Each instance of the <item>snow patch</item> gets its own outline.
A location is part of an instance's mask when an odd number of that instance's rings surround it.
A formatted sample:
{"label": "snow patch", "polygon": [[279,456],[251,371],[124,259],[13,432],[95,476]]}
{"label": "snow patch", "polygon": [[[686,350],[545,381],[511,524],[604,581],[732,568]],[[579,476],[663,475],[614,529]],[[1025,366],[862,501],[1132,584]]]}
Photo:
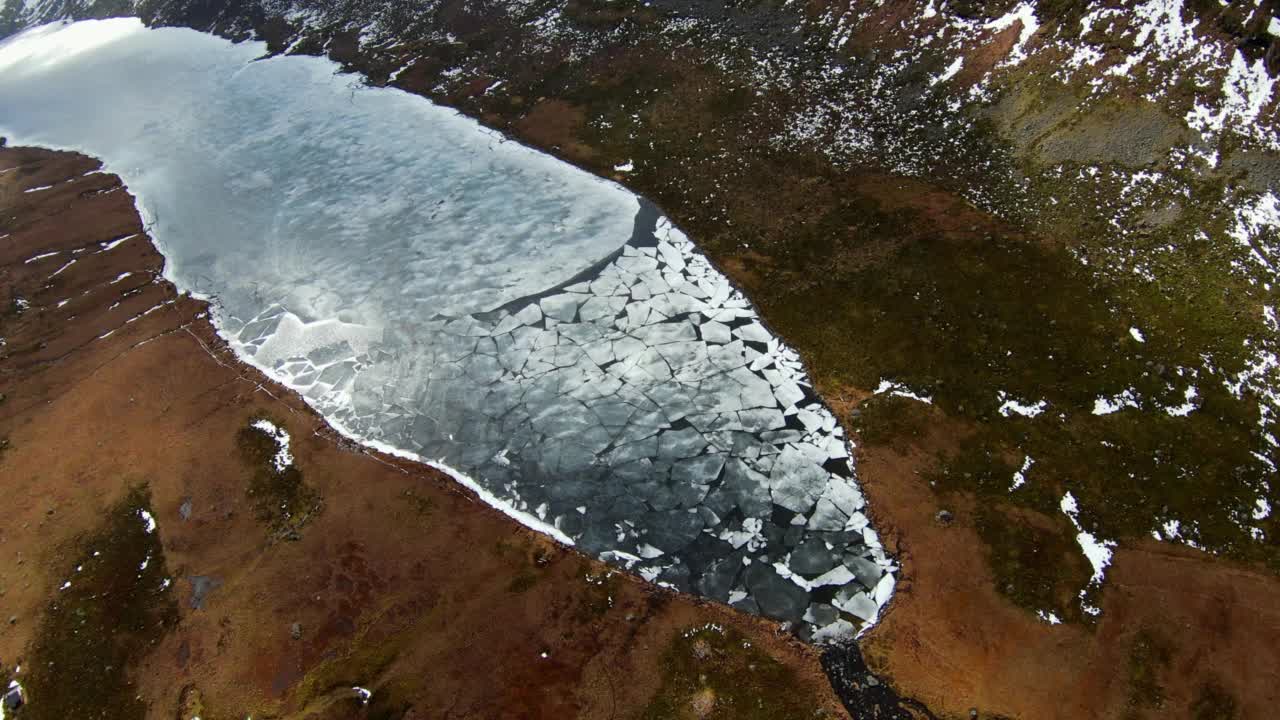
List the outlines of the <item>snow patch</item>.
{"label": "snow patch", "polygon": [[1026,403],[1008,396],[1004,391],[998,391],[997,400],[1002,402],[998,410],[1001,416],[1006,417],[1017,415],[1034,418],[1044,412],[1048,406],[1047,401],[1041,400],[1034,403]]}
{"label": "snow patch", "polygon": [[1084,530],[1079,520],[1079,510],[1077,501],[1069,490],[1063,497],[1060,503],[1061,510],[1070,520],[1077,530],[1077,541],[1094,570],[1089,585],[1080,592],[1081,606],[1087,614],[1096,615],[1100,613],[1099,609],[1086,603],[1086,598],[1089,590],[1100,588],[1105,578],[1105,572],[1111,561],[1113,552],[1116,545],[1115,541],[1098,539],[1091,533]]}
{"label": "snow patch", "polygon": [[927,404],[933,404],[932,397],[920,394],[910,390],[906,385],[888,380],[882,379],[872,395],[887,394],[912,399]]}
{"label": "snow patch", "polygon": [[146,509],[140,509],[138,513],[143,522],[145,532],[149,533],[154,533],[157,528],[157,523],[152,514]]}
{"label": "snow patch", "polygon": [[293,457],[290,450],[291,437],[288,432],[266,419],[258,419],[251,423],[252,427],[264,433],[276,442],[277,450],[272,459],[273,466],[277,472],[282,472],[293,465]]}

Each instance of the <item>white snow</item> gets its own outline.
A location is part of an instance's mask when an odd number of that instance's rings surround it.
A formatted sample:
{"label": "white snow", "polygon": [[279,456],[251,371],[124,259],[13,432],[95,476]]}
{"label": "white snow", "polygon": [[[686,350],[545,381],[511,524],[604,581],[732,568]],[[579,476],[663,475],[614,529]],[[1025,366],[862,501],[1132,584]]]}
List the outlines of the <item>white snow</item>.
{"label": "white snow", "polygon": [[[1220,89],[1221,99],[1216,107],[1198,100],[1185,117],[1187,126],[1207,134],[1216,134],[1228,129],[1247,135],[1256,127],[1263,111],[1271,103],[1274,82],[1267,73],[1264,60],[1260,58],[1250,63],[1239,50],[1232,54],[1232,59]],[[1269,144],[1274,145],[1274,136]]]}
{"label": "white snow", "polygon": [[904,384],[891,381],[886,379],[882,379],[877,387],[872,394],[877,395],[887,393],[891,395],[915,400],[927,404],[932,404],[932,397],[916,393],[908,388]]}
{"label": "white snow", "polygon": [[53,251],[37,255],[32,257],[23,262],[25,264],[29,264],[46,258],[55,256],[61,253],[58,251]]}
{"label": "white snow", "polygon": [[1138,343],[1145,343],[1145,338],[1143,334],[1139,328],[1135,327],[1130,327],[1129,332],[1130,336]]}
{"label": "white snow", "polygon": [[288,432],[266,419],[259,419],[250,424],[251,426],[265,433],[277,443],[277,451],[272,460],[274,467],[279,473],[293,465],[293,457],[290,450],[291,437]]}
{"label": "white snow", "polygon": [[1103,396],[1096,398],[1092,414],[1097,415],[1107,415],[1121,410],[1127,408],[1135,408],[1139,407],[1133,390],[1131,387],[1120,394],[1110,398]]}
{"label": "white snow", "polygon": [[1116,543],[1110,540],[1099,540],[1091,533],[1084,530],[1079,520],[1079,510],[1077,501],[1069,490],[1063,497],[1060,503],[1060,508],[1068,517],[1077,530],[1077,541],[1083,553],[1093,568],[1093,574],[1088,588],[1083,589],[1080,594],[1083,608],[1087,613],[1095,615],[1100,612],[1097,608],[1087,604],[1084,599],[1089,589],[1100,587],[1105,579],[1105,572],[1112,559],[1112,553]]}
{"label": "white snow", "polygon": [[148,533],[154,533],[157,527],[156,521],[151,513],[145,509],[140,509],[138,513],[143,522],[145,531]]}
{"label": "white snow", "polygon": [[1019,470],[1015,472],[1009,489],[1011,493],[1026,483],[1026,474],[1035,462],[1029,455],[1024,457],[1024,461]]}
{"label": "white snow", "polygon": [[50,278],[55,277],[60,274],[78,261],[74,258],[65,263],[56,270],[50,275]]}
{"label": "white snow", "polygon": [[1164,408],[1166,413],[1171,416],[1178,417],[1182,417],[1188,415],[1199,406],[1194,402],[1198,394],[1198,389],[1193,385],[1189,385],[1184,392],[1184,401],[1181,405],[1175,406],[1168,406]]}
{"label": "white snow", "polygon": [[962,68],[964,60],[962,56],[958,56],[953,61],[943,72],[938,75],[931,78],[930,85],[936,85],[949,80],[959,73]]}
{"label": "white snow", "polygon": [[137,234],[132,234],[121,238],[104,243],[100,247],[99,252],[105,252],[113,249],[123,243],[137,236]]}
{"label": "white snow", "polygon": [[989,30],[1000,32],[1011,26],[1015,22],[1020,22],[1020,29],[1019,38],[1002,65],[1016,65],[1023,61],[1027,56],[1025,49],[1026,44],[1039,28],[1039,22],[1035,14],[1033,2],[1022,2],[1003,16],[987,23],[984,27]]}
{"label": "white snow", "polygon": [[1034,403],[1027,403],[1010,397],[1003,391],[998,391],[997,400],[1002,402],[998,410],[1001,416],[1008,417],[1015,414],[1026,417],[1036,417],[1046,410],[1048,406],[1047,400],[1040,400]]}
{"label": "white snow", "polygon": [[616,172],[627,173],[631,173],[634,169],[634,164],[630,159],[627,162],[613,166]]}

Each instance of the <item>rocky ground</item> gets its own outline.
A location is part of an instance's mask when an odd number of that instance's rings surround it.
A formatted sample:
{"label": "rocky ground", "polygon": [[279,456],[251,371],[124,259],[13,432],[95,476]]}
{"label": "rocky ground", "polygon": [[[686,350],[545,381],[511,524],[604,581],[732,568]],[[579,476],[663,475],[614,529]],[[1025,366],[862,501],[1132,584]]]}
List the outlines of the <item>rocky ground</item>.
{"label": "rocky ground", "polygon": [[790,3],[589,2],[156,2],[131,6],[42,4],[43,17],[138,12],[148,20],[266,41],[271,52],[326,54],[369,81],[425,95],[652,197],[750,296],[776,331],[801,352],[824,397],[861,440],[860,475],[883,533],[896,542],[904,577],[893,609],[864,644],[870,665],[941,716],[965,716],[970,709],[1013,717],[1270,717],[1278,673],[1265,649],[1276,631],[1276,496],[1274,259],[1277,226],[1276,35],[1271,3],[914,2]]}

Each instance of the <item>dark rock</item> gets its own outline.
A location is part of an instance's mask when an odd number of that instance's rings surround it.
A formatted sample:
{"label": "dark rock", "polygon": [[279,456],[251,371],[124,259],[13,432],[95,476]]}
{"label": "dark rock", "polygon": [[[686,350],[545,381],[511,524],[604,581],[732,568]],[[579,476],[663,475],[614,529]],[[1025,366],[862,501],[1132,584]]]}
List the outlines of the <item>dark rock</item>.
{"label": "dark rock", "polygon": [[12,712],[18,710],[23,706],[25,701],[19,687],[13,687],[7,691],[3,697],[2,703],[3,707],[6,712]]}
{"label": "dark rock", "polygon": [[302,635],[302,625],[298,622],[294,622],[290,627],[290,636],[293,640],[297,640],[301,639]]}
{"label": "dark rock", "polygon": [[853,718],[876,718],[880,720],[938,720],[936,716],[923,704],[909,698],[900,697],[889,684],[871,675],[855,642],[846,642],[827,646],[821,657],[821,665],[831,681],[832,687]]}
{"label": "dark rock", "polygon": [[935,515],[935,519],[941,524],[948,525],[955,519],[953,514],[950,510],[942,509]]}

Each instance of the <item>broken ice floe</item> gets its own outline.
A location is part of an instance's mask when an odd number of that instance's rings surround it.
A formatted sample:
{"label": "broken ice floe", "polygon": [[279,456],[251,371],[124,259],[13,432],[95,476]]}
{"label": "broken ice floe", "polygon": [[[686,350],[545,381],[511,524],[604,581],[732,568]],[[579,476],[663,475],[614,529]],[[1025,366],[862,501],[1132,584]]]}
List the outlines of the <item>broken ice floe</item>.
{"label": "broken ice floe", "polygon": [[[418,337],[380,341],[323,325],[310,327],[276,305],[241,323],[232,343],[285,384],[298,390],[347,432],[456,466],[503,501],[547,524],[583,548],[666,586],[692,591],[799,624],[827,604],[837,616],[826,633],[874,619],[892,592],[892,568],[863,512],[865,501],[854,483],[847,438],[810,389],[797,355],[766,332],[749,304],[666,219],[658,219],[647,236],[624,246],[619,256],[588,278],[499,311],[420,323]],[[283,346],[310,350],[290,357],[275,341],[283,327],[289,340]],[[327,341],[307,341],[310,328]]]}
{"label": "broken ice floe", "polygon": [[[773,336],[744,297],[656,209],[620,188],[503,138],[450,111],[392,89],[351,87],[324,58],[288,57],[255,62],[265,48],[176,29],[148,30],[132,19],[39,27],[0,44],[0,125],[14,142],[76,148],[99,157],[128,184],[166,259],[165,274],[181,288],[214,301],[214,322],[240,355],[301,394],[339,430],[374,447],[429,461],[521,521],[654,581],[791,623],[817,639],[843,636],[875,620],[894,590],[894,567],[867,518],[844,431],[815,395],[796,353]],[[292,463],[283,429],[259,422],[280,444],[276,468]]]}

